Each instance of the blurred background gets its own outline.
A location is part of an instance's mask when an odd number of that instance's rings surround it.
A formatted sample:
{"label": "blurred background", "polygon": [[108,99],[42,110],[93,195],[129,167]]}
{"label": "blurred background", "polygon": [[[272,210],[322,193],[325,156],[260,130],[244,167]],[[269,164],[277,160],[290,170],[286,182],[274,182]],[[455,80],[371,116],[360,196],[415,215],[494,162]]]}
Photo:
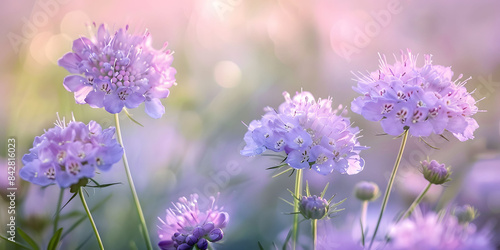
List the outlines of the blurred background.
{"label": "blurred background", "polygon": [[[215,245],[217,249],[257,249],[258,240],[266,247],[282,243],[292,223],[292,207],[278,198],[293,199],[286,189],[293,189],[294,178],[283,175],[272,179],[274,172],[266,169],[280,162],[268,157],[245,158],[239,155],[247,123],[262,116],[264,106],[278,107],[283,101],[282,92],[310,91],[315,97],[333,97],[335,107],[340,104],[348,107],[357,94],[351,89],[356,83],[352,73],[378,70],[378,53],[387,55],[389,63],[393,63],[392,56],[407,48],[420,55],[418,64],[423,66],[423,54],[432,54],[434,64],[451,66],[456,76],[472,77],[466,86],[476,99],[484,99],[477,104],[482,111],[474,116],[480,126],[473,141],[460,142],[448,133],[448,142],[437,135],[426,140],[440,150],[432,149],[417,138],[410,138],[382,226],[382,233],[397,213],[405,210],[427,184],[418,170],[420,160],[435,159],[452,167],[454,180],[443,187],[432,187],[423,205],[431,210],[472,203],[482,215],[475,221],[478,228],[488,228],[498,235],[500,212],[500,108],[500,14],[500,3],[494,0],[466,1],[397,0],[381,1],[217,0],[153,1],[7,0],[0,11],[0,66],[0,137],[1,177],[0,221],[3,226],[8,222],[6,188],[7,183],[6,150],[7,138],[16,137],[17,144],[18,170],[22,167],[21,158],[31,147],[34,138],[53,126],[57,113],[68,118],[73,114],[80,121],[96,120],[104,127],[114,126],[113,116],[103,110],[76,104],[72,95],[61,84],[68,71],[56,65],[57,60],[71,49],[73,39],[90,35],[88,27],[92,22],[107,24],[115,30],[128,24],[131,32],[142,33],[146,28],[151,33],[154,48],[160,49],[167,40],[171,50],[175,51],[173,65],[177,70],[177,86],[172,87],[170,96],[162,101],[167,113],[156,121],[145,114],[143,105],[130,111],[143,128],[121,115],[125,146],[153,243],[159,242],[156,232],[158,217],[165,218],[165,210],[181,196],[198,193],[201,207],[207,206],[208,197],[220,193],[218,204],[231,214],[231,221],[225,232],[224,243]],[[361,144],[371,147],[361,153],[366,162],[364,172],[351,176],[334,173],[325,177],[306,171],[305,177],[310,183],[312,192],[319,193],[327,182],[331,184],[326,196],[336,195],[334,201],[347,200],[342,206],[346,209],[320,225],[319,233],[332,226],[334,233],[325,237],[351,237],[359,240],[359,216],[361,205],[353,195],[353,185],[362,180],[375,181],[384,192],[400,142],[390,136],[377,136],[382,130],[379,123],[366,121],[359,115],[349,112],[351,119],[362,131]],[[108,172],[95,178],[102,183],[120,182],[124,184],[95,190],[88,188],[90,207],[102,204],[93,214],[105,245],[110,249],[144,249],[122,163],[118,163]],[[55,185],[44,189],[18,179],[16,224],[46,247],[52,232],[51,224],[59,191]],[[86,219],[71,233],[64,236],[62,249],[92,249],[98,246]],[[83,209],[76,198],[62,211],[66,216],[61,225],[68,227],[79,218]],[[380,198],[368,206],[368,227],[373,229],[381,203]],[[308,224],[301,225],[304,242],[308,241]],[[0,240],[0,248],[11,246]],[[67,192],[65,202],[71,197]]]}

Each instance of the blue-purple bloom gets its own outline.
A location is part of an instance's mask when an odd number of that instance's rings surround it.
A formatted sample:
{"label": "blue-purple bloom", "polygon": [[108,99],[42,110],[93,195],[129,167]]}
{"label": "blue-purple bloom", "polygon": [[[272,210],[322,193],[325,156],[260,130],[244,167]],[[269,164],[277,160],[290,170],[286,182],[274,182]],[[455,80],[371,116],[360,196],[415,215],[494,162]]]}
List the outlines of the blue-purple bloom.
{"label": "blue-purple bloom", "polygon": [[143,35],[132,35],[127,33],[128,25],[125,29],[121,28],[113,34],[102,23],[98,28],[96,36],[90,39],[83,37],[76,39],[73,43],[73,52],[66,53],[57,63],[73,74],[65,77],[63,85],[69,92],[74,92],[75,100],[78,104],[88,104],[94,108],[103,108],[110,113],[118,113],[125,107],[131,109],[138,107],[141,103],[145,102],[145,110],[148,115],[154,118],[160,118],[166,111],[160,100],[168,96],[170,87],[176,84],[175,79],[176,70],[171,66],[173,59],[173,52],[166,49],[166,43],[162,50],[156,50],[151,47],[151,38],[148,32]]}
{"label": "blue-purple bloom", "polygon": [[280,105],[278,111],[270,107],[265,108],[266,114],[259,120],[253,120],[248,126],[248,131],[244,137],[246,145],[240,153],[245,156],[252,156],[261,154],[268,149],[277,152],[283,151],[287,154],[285,162],[294,169],[302,169],[311,168],[324,176],[335,170],[343,174],[357,174],[364,168],[364,161],[359,155],[360,151],[367,148],[360,145],[357,140],[359,129],[352,127],[348,117],[344,117],[345,109],[338,116],[337,114],[342,107],[340,105],[338,110],[332,110],[332,98],[315,100],[311,93],[303,91],[295,95],[292,99],[288,93],[284,91],[285,102]]}
{"label": "blue-purple bloom", "polygon": [[222,229],[226,227],[229,220],[229,215],[220,208],[215,205],[215,197],[210,197],[212,202],[211,206],[208,210],[203,212],[198,209],[198,194],[191,194],[189,201],[186,197],[181,197],[177,203],[173,203],[173,207],[166,210],[167,214],[165,220],[159,219],[162,224],[159,226],[159,235],[160,241],[158,245],[161,249],[168,250],[193,249],[196,245],[197,249],[204,250],[208,248],[209,242],[216,242],[221,241],[224,235]]}
{"label": "blue-purple bloom", "polygon": [[430,183],[438,185],[442,184],[451,180],[449,177],[451,174],[450,168],[445,166],[445,164],[441,164],[433,159],[430,163],[424,160],[425,161],[421,162],[422,166],[422,171],[425,179],[429,181]]}
{"label": "blue-purple bloom", "polygon": [[460,223],[456,217],[448,213],[439,215],[433,212],[423,214],[417,209],[410,218],[405,219],[392,226],[389,234],[390,242],[387,249],[447,249],[452,250],[457,249],[464,250],[483,249],[487,250],[491,249],[495,249],[491,241],[491,236],[488,230],[477,231],[476,225],[470,223],[465,225]]}
{"label": "blue-purple bloom", "polygon": [[312,196],[302,196],[299,202],[299,210],[302,215],[307,219],[321,219],[328,215],[328,213],[330,206],[329,202],[325,199],[324,198],[314,195]]}
{"label": "blue-purple bloom", "polygon": [[56,183],[62,188],[66,188],[74,184],[78,183],[80,179],[94,177],[96,171],[108,171],[112,165],[119,161],[123,154],[123,149],[119,144],[114,137],[115,132],[115,128],[111,127],[103,130],[99,124],[94,121],[90,121],[88,125],[78,121],[73,120],[66,124],[64,119],[56,122],[56,126],[51,128],[42,135],[35,138],[34,142],[29,154],[25,154],[22,159],[24,166],[20,171],[20,177],[35,184],[44,186]]}
{"label": "blue-purple bloom", "polygon": [[401,135],[409,127],[409,133],[414,136],[425,137],[433,133],[441,135],[446,129],[461,141],[474,138],[473,133],[479,126],[471,116],[478,112],[476,102],[464,86],[468,79],[460,81],[462,74],[456,80],[452,80],[453,74],[451,68],[438,65],[432,65],[431,55],[425,55],[425,65],[418,68],[416,64],[417,58],[409,50],[407,55],[402,53],[402,58],[393,65],[388,64],[385,56],[380,58],[380,69],[367,75],[358,77],[358,86],[352,89],[363,95],[353,101],[351,107],[352,111],[362,115],[366,119],[372,121],[380,121],[383,129],[388,135]]}

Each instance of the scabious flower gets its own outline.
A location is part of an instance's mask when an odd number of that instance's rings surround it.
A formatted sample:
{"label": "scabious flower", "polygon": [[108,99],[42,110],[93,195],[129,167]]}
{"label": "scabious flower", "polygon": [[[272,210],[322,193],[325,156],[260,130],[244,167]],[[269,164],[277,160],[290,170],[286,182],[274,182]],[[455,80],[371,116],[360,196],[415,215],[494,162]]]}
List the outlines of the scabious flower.
{"label": "scabious flower", "polygon": [[210,197],[212,202],[211,206],[208,210],[203,212],[198,209],[198,194],[191,194],[189,200],[185,197],[179,198],[179,202],[173,204],[173,208],[166,209],[167,214],[165,220],[159,219],[162,225],[158,226],[160,242],[158,244],[161,249],[168,250],[181,250],[194,248],[204,250],[208,248],[209,242],[218,242],[224,237],[222,229],[225,228],[229,220],[229,215],[220,208],[215,205],[215,197]]}
{"label": "scabious flower", "polygon": [[115,132],[115,128],[111,127],[103,130],[99,124],[94,121],[90,121],[87,125],[78,121],[73,120],[66,124],[65,119],[59,120],[55,123],[56,126],[48,130],[42,135],[35,138],[30,153],[24,155],[22,159],[24,166],[20,171],[20,177],[35,184],[44,186],[56,183],[62,188],[66,188],[77,183],[82,179],[94,177],[96,171],[106,171],[110,169],[112,165],[120,160],[123,154],[123,149],[119,144],[114,137]]}
{"label": "scabious flower", "polygon": [[441,216],[433,212],[429,212],[425,215],[420,212],[420,210],[416,210],[411,217],[401,221],[397,224],[392,226],[389,234],[390,242],[387,249],[447,249],[451,250],[458,249],[495,249],[491,241],[491,236],[488,230],[477,231],[476,226],[470,223],[466,225],[460,224],[457,218],[447,213]]}
{"label": "scabious flower", "polygon": [[166,43],[162,50],[158,51],[151,47],[151,38],[148,32],[143,35],[132,35],[127,33],[128,25],[125,29],[121,28],[113,34],[102,23],[98,29],[95,37],[89,38],[83,37],[76,39],[73,43],[73,52],[66,53],[57,63],[73,74],[65,77],[63,84],[67,90],[74,93],[75,101],[79,104],[88,104],[94,108],[103,108],[110,113],[118,113],[125,107],[131,109],[138,107],[141,103],[145,102],[145,110],[148,115],[154,118],[160,118],[166,110],[159,99],[166,98],[169,94],[169,88],[175,84],[175,78],[176,70],[171,66],[173,59],[173,53],[166,49]]}
{"label": "scabious flower", "polygon": [[433,133],[442,135],[445,130],[449,131],[461,141],[474,138],[473,133],[479,126],[471,116],[478,112],[476,102],[464,86],[467,80],[460,82],[462,75],[452,81],[453,72],[451,68],[438,65],[432,65],[431,55],[425,55],[425,65],[417,67],[417,58],[409,50],[407,54],[402,54],[402,58],[393,65],[388,65],[386,58],[381,56],[380,63],[380,69],[367,75],[358,77],[358,86],[352,89],[363,95],[353,101],[351,107],[353,112],[363,115],[365,119],[372,121],[380,121],[383,129],[387,134],[396,135],[402,134],[406,128],[411,135],[425,137]]}
{"label": "scabious flower", "polygon": [[330,207],[329,206],[329,202],[325,199],[324,198],[314,195],[312,196],[302,196],[302,197],[299,202],[299,210],[302,215],[307,219],[321,219],[325,217],[328,213]]}
{"label": "scabious flower", "polygon": [[449,177],[451,174],[450,168],[445,166],[445,164],[441,164],[434,160],[430,162],[425,161],[425,160],[421,162],[422,166],[422,171],[425,179],[429,181],[429,182],[433,184],[438,185],[442,184],[451,180]]}
{"label": "scabious flower", "polygon": [[284,91],[285,102],[280,105],[278,111],[270,107],[265,108],[266,114],[259,120],[252,121],[248,126],[248,131],[244,137],[246,145],[240,153],[245,156],[254,156],[262,153],[267,149],[277,152],[284,151],[287,155],[285,161],[291,167],[297,169],[311,168],[325,176],[335,170],[343,174],[357,174],[364,168],[364,161],[359,155],[360,150],[367,149],[360,145],[357,140],[358,128],[352,127],[348,118],[336,114],[340,110],[332,110],[332,98],[315,100],[310,92],[298,92],[292,99],[288,93]]}

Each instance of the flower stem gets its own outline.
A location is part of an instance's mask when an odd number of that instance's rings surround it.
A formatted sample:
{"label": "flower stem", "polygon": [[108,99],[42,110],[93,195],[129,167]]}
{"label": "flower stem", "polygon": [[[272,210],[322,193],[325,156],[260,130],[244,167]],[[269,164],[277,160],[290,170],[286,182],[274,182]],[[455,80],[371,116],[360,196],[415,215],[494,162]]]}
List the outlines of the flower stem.
{"label": "flower stem", "polygon": [[413,211],[416,207],[421,201],[427,192],[430,188],[432,184],[433,183],[429,183],[419,196],[418,196],[408,209],[396,222],[396,223],[400,221],[402,219],[404,219],[410,216]]}
{"label": "flower stem", "polygon": [[133,196],[134,201],[141,224],[143,236],[148,250],[152,250],[152,247],[150,238],[145,220],[139,200],[137,194],[130,170],[122,137],[118,114],[115,114],[116,132],[118,141],[123,149],[123,154],[122,158],[129,185]]}
{"label": "flower stem", "polygon": [[97,240],[100,248],[102,250],[104,249],[103,244],[96,226],[90,211],[85,200],[82,187],[80,187],[78,192],[82,203],[87,214],[93,229]]}
{"label": "flower stem", "polygon": [[54,220],[53,234],[55,234],[58,229],[58,225],[60,214],[60,213],[62,202],[64,191],[63,187],[62,189],[61,187],[60,191],[57,204],[57,208]]}
{"label": "flower stem", "polygon": [[294,207],[294,219],[292,233],[293,249],[297,248],[296,247],[298,236],[299,213],[299,200],[302,195],[302,174],[303,174],[301,169],[297,169],[296,171],[295,190]]}
{"label": "flower stem", "polygon": [[379,226],[387,204],[397,171],[399,167],[400,163],[408,137],[408,129],[406,129],[403,134],[403,138],[401,144],[395,163],[394,167],[391,174],[385,194],[383,200],[381,207],[380,212],[376,226],[368,248],[370,250],[376,237]]}
{"label": "flower stem", "polygon": [[313,246],[313,250],[316,250],[317,238],[317,219],[313,219],[311,220],[312,234]]}
{"label": "flower stem", "polygon": [[363,235],[366,225],[366,219],[367,213],[368,201],[366,200],[362,202],[361,215],[361,229]]}

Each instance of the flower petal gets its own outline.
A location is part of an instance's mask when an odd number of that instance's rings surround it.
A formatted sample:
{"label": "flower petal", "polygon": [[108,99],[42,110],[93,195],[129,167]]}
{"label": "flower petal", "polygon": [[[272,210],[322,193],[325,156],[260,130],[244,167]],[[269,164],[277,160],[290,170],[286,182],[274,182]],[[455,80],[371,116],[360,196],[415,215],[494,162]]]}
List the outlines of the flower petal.
{"label": "flower petal", "polygon": [[124,106],[124,104],[122,100],[120,99],[116,93],[112,93],[112,94],[105,95],[103,102],[104,107],[106,111],[113,114],[120,113]]}
{"label": "flower petal", "polygon": [[162,116],[165,112],[165,107],[164,107],[159,99],[151,99],[150,101],[146,101],[145,104],[145,112],[151,117],[157,119],[162,117]]}

